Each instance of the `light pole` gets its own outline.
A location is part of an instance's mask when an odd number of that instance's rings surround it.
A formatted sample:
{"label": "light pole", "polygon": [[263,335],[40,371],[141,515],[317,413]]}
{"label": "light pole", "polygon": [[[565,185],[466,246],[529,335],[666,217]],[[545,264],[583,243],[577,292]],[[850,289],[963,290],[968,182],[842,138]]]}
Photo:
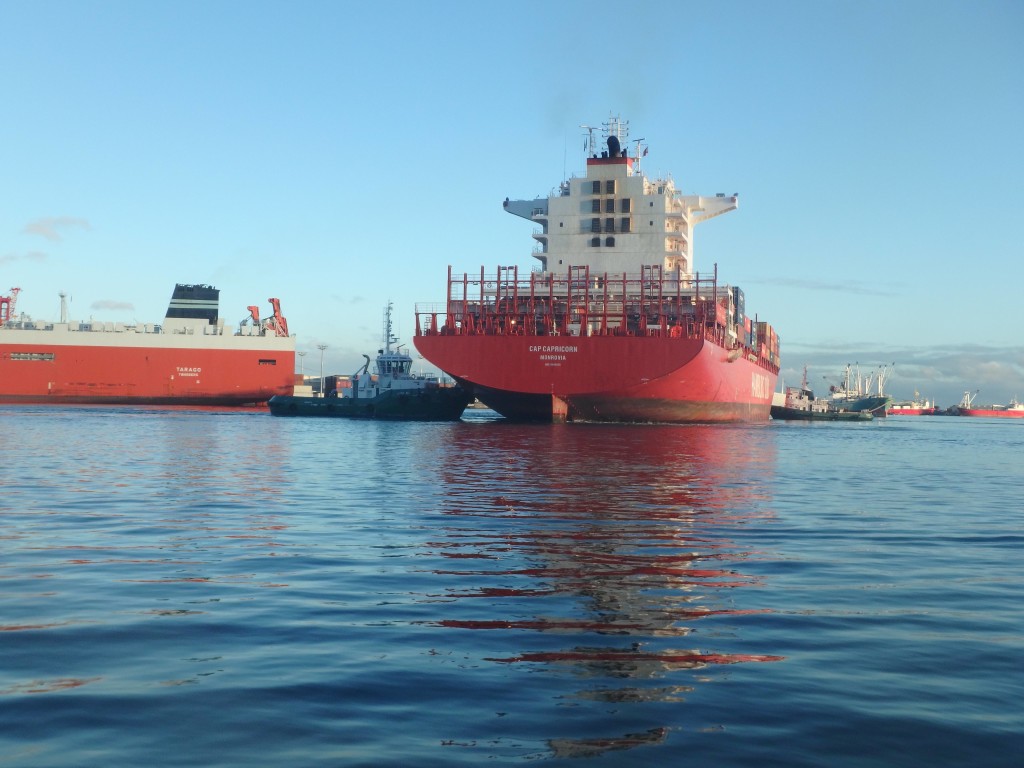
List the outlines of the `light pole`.
{"label": "light pole", "polygon": [[297,354],[299,356],[300,364],[300,375],[302,379],[302,383],[305,384],[304,369],[304,357],[307,353],[304,351],[298,351]]}
{"label": "light pole", "polygon": [[320,396],[325,397],[324,386],[324,352],[327,348],[327,344],[321,344],[316,346],[320,351]]}

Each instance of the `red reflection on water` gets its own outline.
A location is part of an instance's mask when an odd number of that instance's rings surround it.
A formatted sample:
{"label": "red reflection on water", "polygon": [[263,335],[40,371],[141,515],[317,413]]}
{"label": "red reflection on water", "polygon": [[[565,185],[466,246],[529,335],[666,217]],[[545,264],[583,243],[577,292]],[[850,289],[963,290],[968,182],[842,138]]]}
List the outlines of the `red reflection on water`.
{"label": "red reflection on water", "polygon": [[52,622],[52,623],[17,625],[0,625],[0,632],[7,632],[33,630],[48,629],[70,625],[73,622]]}
{"label": "red reflection on water", "polygon": [[[642,631],[651,629],[648,623],[634,623],[580,620],[447,620],[421,623],[432,623],[438,626],[476,630],[511,629],[525,629],[541,631],[572,630],[603,632],[614,630],[621,632],[632,630]],[[712,616],[735,616],[771,613],[767,610],[714,610],[700,608],[692,610],[673,610],[673,618],[684,618],[697,619]]]}
{"label": "red reflection on water", "polygon": [[[740,565],[761,556],[733,538],[771,514],[770,493],[774,462],[774,438],[769,430],[755,427],[496,426],[493,430],[470,431],[442,467],[445,513],[452,522],[424,543],[429,555],[448,562],[458,559],[462,568],[431,568],[432,575],[445,580],[445,591],[423,597],[448,597],[455,613],[467,598],[473,600],[472,616],[448,615],[429,623],[452,630],[534,632],[552,635],[626,636],[636,641],[631,648],[597,647],[542,648],[485,659],[498,664],[532,663],[576,666],[584,679],[653,680],[675,672],[742,663],[780,661],[782,656],[733,650],[758,650],[756,640],[744,642],[742,617],[772,612],[767,606],[737,606],[735,591],[762,585],[764,577],[741,572]],[[694,633],[694,622],[726,621],[729,647],[700,650],[640,649],[645,639],[656,643]],[[561,754],[584,754],[633,744],[663,729],[606,740],[561,740]],[[602,688],[599,695],[613,701],[620,695],[637,700],[678,697],[677,688]],[[522,642],[521,636],[509,635],[509,642]]]}
{"label": "red reflection on water", "polygon": [[79,687],[103,679],[100,677],[92,678],[61,678],[50,680],[35,680],[17,685],[4,689],[0,689],[0,695],[29,694],[47,693]]}

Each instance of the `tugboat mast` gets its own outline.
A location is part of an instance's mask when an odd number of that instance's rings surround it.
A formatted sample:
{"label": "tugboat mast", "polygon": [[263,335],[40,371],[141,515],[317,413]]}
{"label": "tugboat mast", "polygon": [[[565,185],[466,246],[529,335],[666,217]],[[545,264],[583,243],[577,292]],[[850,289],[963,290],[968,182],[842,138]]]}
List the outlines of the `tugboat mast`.
{"label": "tugboat mast", "polygon": [[391,353],[391,345],[398,341],[397,337],[394,335],[391,317],[393,305],[393,302],[389,301],[386,306],[384,311],[383,326],[383,336],[385,344],[384,353]]}

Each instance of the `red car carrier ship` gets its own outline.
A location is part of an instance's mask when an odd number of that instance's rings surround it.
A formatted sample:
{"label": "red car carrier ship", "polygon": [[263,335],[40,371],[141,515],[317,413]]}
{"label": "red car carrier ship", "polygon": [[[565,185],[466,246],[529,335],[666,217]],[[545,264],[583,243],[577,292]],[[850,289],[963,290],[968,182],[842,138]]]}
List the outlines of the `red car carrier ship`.
{"label": "red car carrier ship", "polygon": [[613,117],[601,129],[607,149],[597,153],[593,129],[589,129],[585,177],[566,180],[547,198],[504,201],[505,210],[534,223],[540,269],[522,275],[517,267],[498,266],[494,272],[455,274],[449,266],[445,305],[417,305],[414,344],[422,355],[499,414],[515,420],[631,422],[767,422],[779,369],[779,339],[770,325],[749,317],[741,289],[718,282],[717,265],[711,274],[696,272],[693,260],[694,225],[738,208],[737,195],[685,196],[669,178],[651,179],[639,167],[648,150],[637,140],[632,156],[626,148],[628,124]]}
{"label": "red car carrier ship", "polygon": [[261,321],[258,306],[248,306],[249,313],[234,332],[219,316],[219,290],[210,286],[177,284],[162,325],[68,321],[65,297],[62,293],[60,322],[44,322],[16,316],[15,308],[19,289],[0,299],[0,403],[59,404],[238,405],[265,403],[272,396],[293,393],[295,341],[290,335],[278,299],[269,299],[274,313]]}

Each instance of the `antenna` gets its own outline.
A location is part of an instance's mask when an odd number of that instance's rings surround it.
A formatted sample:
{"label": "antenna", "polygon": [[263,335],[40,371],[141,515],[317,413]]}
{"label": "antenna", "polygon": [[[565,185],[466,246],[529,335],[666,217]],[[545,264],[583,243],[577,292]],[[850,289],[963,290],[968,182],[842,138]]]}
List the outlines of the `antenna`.
{"label": "antenna", "polygon": [[397,337],[393,335],[391,316],[393,304],[389,299],[384,312],[383,333],[386,352],[391,353],[391,345],[397,341]]}
{"label": "antenna", "polygon": [[622,145],[626,141],[629,131],[629,122],[620,120],[619,116],[610,116],[608,121],[602,124],[604,130],[608,136],[614,136]]}
{"label": "antenna", "polygon": [[646,140],[644,138],[634,139],[633,142],[635,145],[634,157],[636,165],[638,171],[640,167],[640,161],[642,157],[646,152],[646,146],[642,154],[640,149],[641,143]]}
{"label": "antenna", "polygon": [[594,132],[598,128],[586,125],[580,125],[580,127],[588,131],[587,137],[588,136],[585,146],[585,152],[590,156],[596,155],[594,140]]}

